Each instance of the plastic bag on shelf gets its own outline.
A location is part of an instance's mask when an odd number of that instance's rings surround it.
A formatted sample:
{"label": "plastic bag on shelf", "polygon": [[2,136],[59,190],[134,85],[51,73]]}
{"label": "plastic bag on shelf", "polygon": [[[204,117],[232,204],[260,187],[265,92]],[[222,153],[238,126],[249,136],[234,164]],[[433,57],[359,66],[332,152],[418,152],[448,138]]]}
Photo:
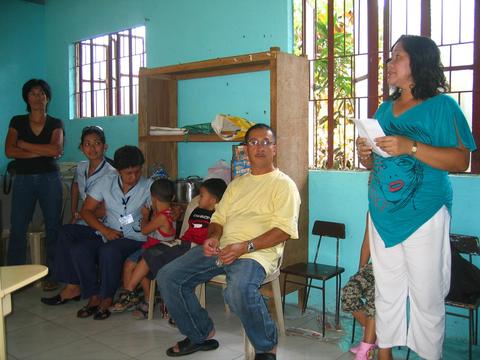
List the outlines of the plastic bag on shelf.
{"label": "plastic bag on shelf", "polygon": [[214,132],[210,123],[203,123],[199,124],[189,125],[183,126],[183,128],[189,135],[194,134],[213,134]]}
{"label": "plastic bag on shelf", "polygon": [[239,141],[243,140],[246,132],[254,123],[243,118],[236,116],[222,114],[218,114],[212,122],[211,126],[215,132],[218,136],[225,140],[230,140]]}

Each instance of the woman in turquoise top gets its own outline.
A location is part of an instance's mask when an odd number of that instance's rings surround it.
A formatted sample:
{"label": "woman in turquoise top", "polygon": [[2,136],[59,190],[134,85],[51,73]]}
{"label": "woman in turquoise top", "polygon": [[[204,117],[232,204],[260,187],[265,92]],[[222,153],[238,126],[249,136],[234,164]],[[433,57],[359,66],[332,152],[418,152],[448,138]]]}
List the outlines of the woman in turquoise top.
{"label": "woman in turquoise top", "polygon": [[[394,90],[392,97],[381,105],[375,115],[386,136],[375,139],[376,145],[390,156],[384,157],[373,153],[365,138],[357,138],[357,146],[361,164],[372,170],[369,185],[369,199],[371,246],[372,260],[376,282],[376,317],[377,335],[380,349],[378,359],[392,359],[391,346],[407,345],[425,359],[440,359],[442,354],[445,315],[444,298],[448,292],[450,283],[450,261],[449,228],[452,193],[448,172],[464,172],[469,165],[471,151],[475,150],[475,144],[467,122],[457,103],[449,96],[444,93],[447,89],[438,47],[431,39],[418,36],[403,35],[392,48],[392,58],[388,61],[387,82]],[[410,321],[407,334],[406,298],[410,301]]]}

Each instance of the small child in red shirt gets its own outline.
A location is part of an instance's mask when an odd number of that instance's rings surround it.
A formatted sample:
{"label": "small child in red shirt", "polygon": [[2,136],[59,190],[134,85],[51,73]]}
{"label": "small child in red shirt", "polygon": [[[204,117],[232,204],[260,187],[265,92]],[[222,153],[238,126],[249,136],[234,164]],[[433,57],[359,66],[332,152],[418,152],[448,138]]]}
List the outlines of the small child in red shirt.
{"label": "small child in red shirt", "polygon": [[[141,313],[144,318],[147,314],[148,305],[145,301],[139,303],[138,296],[134,290],[139,283],[142,283],[142,287],[149,290],[149,284],[155,277],[158,271],[165,265],[174,259],[184,254],[193,246],[203,244],[207,237],[209,223],[212,215],[215,209],[215,205],[219,202],[227,186],[222,179],[213,178],[204,181],[200,187],[199,206],[193,210],[188,220],[189,226],[186,232],[180,239],[174,240],[174,237],[168,240],[164,237],[160,239],[152,237],[150,233],[141,257],[124,286],[128,293],[115,304],[112,308],[112,312],[122,312],[133,307],[138,304],[136,313]],[[157,233],[157,228],[152,225],[156,218],[148,223],[142,224],[142,232],[146,233],[155,230]],[[170,235],[168,221],[163,220],[165,235]],[[145,292],[144,300],[148,299],[148,292]],[[154,201],[154,196],[152,192],[152,204]],[[168,219],[167,215],[162,218]]]}
{"label": "small child in red shirt", "polygon": [[124,264],[123,273],[123,278],[124,288],[133,293],[129,303],[125,303],[126,293],[121,295],[119,300],[110,308],[111,312],[122,312],[133,308],[140,300],[137,294],[133,291],[138,283],[141,283],[146,298],[148,298],[150,286],[150,280],[143,276],[139,278],[133,274],[143,272],[143,264],[141,257],[145,250],[163,242],[170,242],[175,240],[176,230],[176,225],[172,215],[171,204],[175,194],[175,187],[173,181],[166,179],[157,179],[152,184],[150,188],[151,198],[151,209],[144,207],[142,211],[141,233],[147,235],[147,239],[140,249],[130,255]]}

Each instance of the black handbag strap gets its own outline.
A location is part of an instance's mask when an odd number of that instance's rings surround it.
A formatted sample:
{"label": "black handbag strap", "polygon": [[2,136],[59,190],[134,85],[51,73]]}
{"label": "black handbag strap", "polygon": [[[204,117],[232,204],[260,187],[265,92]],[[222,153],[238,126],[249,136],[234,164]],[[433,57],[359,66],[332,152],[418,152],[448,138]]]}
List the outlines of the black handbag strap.
{"label": "black handbag strap", "polygon": [[12,185],[12,180],[14,175],[15,175],[16,170],[16,166],[15,159],[7,164],[3,179],[3,191],[6,196],[10,193]]}
{"label": "black handbag strap", "polygon": [[3,181],[3,192],[6,196],[7,195],[10,193],[12,184],[12,175],[6,170],[4,174]]}

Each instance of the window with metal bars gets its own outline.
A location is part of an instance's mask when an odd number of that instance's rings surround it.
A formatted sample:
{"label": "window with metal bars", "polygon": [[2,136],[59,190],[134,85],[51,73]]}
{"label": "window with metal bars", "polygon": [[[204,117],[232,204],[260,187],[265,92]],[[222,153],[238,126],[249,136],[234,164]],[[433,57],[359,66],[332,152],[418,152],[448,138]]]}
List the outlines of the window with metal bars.
{"label": "window with metal bars", "polygon": [[145,26],[125,30],[80,41],[75,44],[75,113],[77,118],[121,115],[138,113],[138,79],[139,67],[146,67],[145,52]]}
{"label": "window with metal bars", "polygon": [[[445,74],[450,86],[449,94],[457,100],[471,125],[476,142],[480,145],[480,6],[476,0],[405,0],[401,1],[385,0],[294,0],[294,52],[308,57],[310,64],[309,136],[310,154],[310,167],[320,169],[352,169],[360,166],[356,155],[355,140],[357,134],[352,119],[373,116],[380,102],[389,97],[389,89],[386,80],[386,61],[389,57],[391,47],[402,34],[411,34],[431,37],[440,48]],[[471,172],[480,173],[480,155],[476,152],[472,154]]]}

